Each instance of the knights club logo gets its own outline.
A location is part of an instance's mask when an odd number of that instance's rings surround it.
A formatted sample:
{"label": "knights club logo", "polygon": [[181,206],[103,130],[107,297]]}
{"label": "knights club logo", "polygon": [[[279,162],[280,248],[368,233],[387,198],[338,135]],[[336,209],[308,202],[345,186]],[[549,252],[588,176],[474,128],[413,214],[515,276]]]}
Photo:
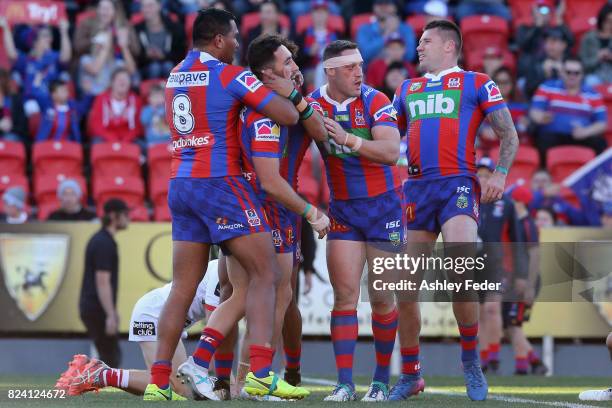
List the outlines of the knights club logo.
{"label": "knights club logo", "polygon": [[31,321],[35,321],[43,314],[55,297],[62,283],[66,270],[70,238],[65,234],[38,234],[34,235],[20,234],[0,234],[0,263],[5,285],[9,294],[23,314]]}

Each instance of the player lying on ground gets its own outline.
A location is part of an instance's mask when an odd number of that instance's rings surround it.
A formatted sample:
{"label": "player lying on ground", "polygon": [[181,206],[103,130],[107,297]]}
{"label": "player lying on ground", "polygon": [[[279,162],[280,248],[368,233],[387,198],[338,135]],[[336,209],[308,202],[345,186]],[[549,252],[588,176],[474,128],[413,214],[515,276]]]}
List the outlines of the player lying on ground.
{"label": "player lying on ground", "polygon": [[[579,399],[585,401],[612,401],[612,387],[605,390],[592,390],[584,391],[579,394]],[[610,357],[612,361],[612,332],[607,336],[606,343],[607,347],[610,353]]]}
{"label": "player lying on ground", "polygon": [[[109,367],[102,361],[82,355],[75,355],[73,359],[69,364],[69,369],[62,374],[56,384],[56,388],[66,390],[68,395],[74,396],[106,387],[115,387],[137,395],[143,395],[148,383],[149,375],[148,371],[121,369]],[[148,370],[154,361],[157,344],[157,337],[159,318],[162,309],[170,292],[171,282],[147,293],[136,302],[132,312],[129,331],[129,341],[137,342],[141,349],[145,363]],[[214,260],[209,262],[207,273],[198,286],[195,297],[189,309],[184,327],[183,338],[187,335],[186,330],[194,324],[202,320],[219,305],[219,284],[218,261]],[[177,380],[175,371],[170,378],[174,392],[171,399],[181,400],[192,395],[190,389]],[[228,375],[231,371],[231,359],[228,367],[225,356],[216,353],[215,358],[215,369],[218,376]],[[183,342],[179,340],[173,359],[173,366],[177,367],[188,359]]]}
{"label": "player lying on ground", "polygon": [[[327,136],[321,115],[296,91],[292,100],[300,114],[300,124],[291,127],[283,126],[250,108],[245,108],[241,113],[240,129],[243,173],[255,192],[258,200],[262,205],[272,232],[273,242],[281,269],[281,277],[278,287],[273,342],[273,346],[279,343],[285,316],[292,320],[301,319],[292,291],[292,277],[296,256],[296,242],[298,227],[298,214],[302,215],[322,237],[328,232],[329,220],[325,214],[297,195],[297,172],[311,139],[306,136],[305,132],[320,140]],[[293,59],[297,52],[297,45],[279,35],[269,36],[260,36],[249,45],[247,56],[251,70],[268,86],[281,94],[285,94],[302,86],[302,75]],[[246,312],[246,295],[244,283],[248,286],[247,273],[233,254],[227,254],[228,273],[234,289],[230,298],[222,304],[216,313],[225,314],[227,310],[240,317]],[[261,388],[252,373],[245,378],[244,391],[256,396]],[[209,345],[206,353],[195,351],[194,356],[200,366],[209,364],[208,358],[212,349]],[[298,358],[300,338],[293,339],[289,359]],[[227,344],[221,346],[223,350],[231,351],[234,345],[226,339]],[[198,384],[191,384],[197,392]]]}

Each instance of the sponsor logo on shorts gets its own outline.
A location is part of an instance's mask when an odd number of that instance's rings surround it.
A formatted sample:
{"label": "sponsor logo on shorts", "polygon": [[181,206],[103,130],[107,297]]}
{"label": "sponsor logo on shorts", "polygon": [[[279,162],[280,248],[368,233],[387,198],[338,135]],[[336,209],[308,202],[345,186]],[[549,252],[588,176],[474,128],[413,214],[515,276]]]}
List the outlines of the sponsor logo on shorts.
{"label": "sponsor logo on shorts", "polygon": [[181,72],[171,73],[168,79],[166,86],[168,88],[190,87],[205,86],[209,86],[209,71],[198,71],[194,72]]}
{"label": "sponsor logo on shorts", "polygon": [[247,217],[248,223],[251,227],[259,226],[261,225],[261,221],[255,209],[249,209],[244,211]]}
{"label": "sponsor logo on shorts", "polygon": [[333,218],[330,221],[330,231],[333,232],[342,233],[351,231],[350,230],[350,228],[338,222]]}
{"label": "sponsor logo on shorts", "polygon": [[294,236],[293,229],[294,228],[290,227],[286,229],[286,240],[289,244],[293,244],[294,240]]}
{"label": "sponsor logo on shorts", "polygon": [[248,90],[253,93],[257,91],[263,84],[253,73],[249,71],[245,71],[235,79],[241,84]]}
{"label": "sponsor logo on shorts", "polygon": [[399,245],[401,242],[401,236],[400,232],[396,232],[398,231],[389,233],[389,239],[391,243],[395,246]]}
{"label": "sponsor logo on shorts", "polygon": [[389,104],[380,109],[375,113],[374,114],[374,121],[396,121],[397,119],[397,112],[393,105]]}
{"label": "sponsor logo on shorts", "polygon": [[456,78],[449,78],[449,79],[447,84],[448,88],[460,88],[461,84],[461,82],[460,78],[454,77]]}
{"label": "sponsor logo on shorts", "polygon": [[468,200],[466,195],[462,194],[457,198],[456,204],[457,208],[462,209],[463,209],[467,208],[468,204]]}
{"label": "sponsor logo on shorts", "polygon": [[272,229],[272,234],[273,242],[274,246],[279,247],[282,245],[282,239],[281,234],[279,229],[274,229],[273,231]]}
{"label": "sponsor logo on shorts", "polygon": [[416,208],[416,203],[408,203],[406,206],[406,216],[407,222],[412,222],[415,220]]}
{"label": "sponsor logo on shorts", "polygon": [[495,102],[503,100],[503,97],[497,85],[494,81],[490,81],[485,84],[485,88],[487,91],[488,98],[488,102]]}
{"label": "sponsor logo on shorts", "polygon": [[280,127],[275,123],[269,119],[260,119],[254,123],[255,133],[255,141],[267,141],[278,142],[280,139]]}
{"label": "sponsor logo on shorts", "polygon": [[385,228],[387,229],[391,229],[398,228],[401,226],[400,220],[393,220],[395,221],[388,222],[385,224]]}
{"label": "sponsor logo on shorts", "polygon": [[244,228],[244,225],[242,223],[238,223],[228,224],[228,219],[224,217],[220,217],[216,219],[216,223],[218,224],[218,230],[232,230],[242,228]]}
{"label": "sponsor logo on shorts", "polygon": [[145,321],[141,322],[134,321],[132,325],[132,331],[133,335],[140,336],[156,336],[156,327],[154,322]]}
{"label": "sponsor logo on shorts", "polygon": [[192,136],[172,141],[172,149],[176,151],[183,148],[189,148],[205,146],[209,145],[214,143],[214,139],[213,135],[197,136]]}
{"label": "sponsor logo on shorts", "polygon": [[457,189],[456,193],[459,194],[461,193],[470,194],[471,188],[467,186],[464,185],[464,186],[457,187]]}

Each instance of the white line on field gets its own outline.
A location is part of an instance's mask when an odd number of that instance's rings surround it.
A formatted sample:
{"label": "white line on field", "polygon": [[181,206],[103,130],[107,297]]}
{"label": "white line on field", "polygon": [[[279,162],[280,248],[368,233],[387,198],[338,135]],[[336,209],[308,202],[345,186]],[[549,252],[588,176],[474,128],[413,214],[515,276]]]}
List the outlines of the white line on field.
{"label": "white line on field", "polygon": [[[540,405],[564,408],[601,408],[597,406],[567,402],[541,401],[529,399],[503,396],[501,395],[493,395],[489,394],[487,398],[490,400],[496,400],[511,403],[518,403]],[[335,386],[336,382],[331,380],[308,377],[302,377],[302,382],[316,385],[331,386]],[[435,388],[426,388],[426,393],[443,395],[457,397],[466,397],[465,393],[451,392],[437,389]]]}

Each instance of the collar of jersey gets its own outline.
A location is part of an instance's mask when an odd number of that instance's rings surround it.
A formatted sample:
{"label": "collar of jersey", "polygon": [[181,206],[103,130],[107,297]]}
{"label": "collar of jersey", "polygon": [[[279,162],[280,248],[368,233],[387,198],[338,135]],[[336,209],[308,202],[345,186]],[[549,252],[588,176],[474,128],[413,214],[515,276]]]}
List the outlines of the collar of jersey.
{"label": "collar of jersey", "polygon": [[326,84],[320,88],[320,92],[322,97],[329,103],[336,107],[338,111],[347,111],[348,109],[348,105],[357,99],[357,97],[352,97],[347,99],[341,103],[338,102],[332,99],[332,98],[328,96],[327,91],[328,84]]}
{"label": "collar of jersey", "polygon": [[201,63],[203,63],[211,61],[218,61],[218,59],[208,53],[203,51],[199,51],[200,56],[199,58]]}
{"label": "collar of jersey", "polygon": [[444,75],[455,72],[461,72],[462,70],[460,67],[456,66],[453,67],[448,69],[440,72],[438,75],[435,75],[430,73],[426,73],[424,76],[425,78],[436,81],[440,80]]}

